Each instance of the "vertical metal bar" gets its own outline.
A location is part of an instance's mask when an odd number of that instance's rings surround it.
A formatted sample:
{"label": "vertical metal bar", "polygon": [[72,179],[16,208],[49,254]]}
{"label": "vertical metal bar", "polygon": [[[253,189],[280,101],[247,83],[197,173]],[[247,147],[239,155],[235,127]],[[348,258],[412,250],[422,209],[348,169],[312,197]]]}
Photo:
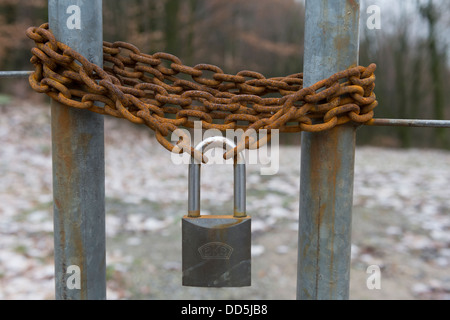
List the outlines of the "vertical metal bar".
{"label": "vertical metal bar", "polygon": [[[54,216],[55,269],[56,281],[56,299],[106,299],[105,227],[105,212],[104,125],[102,116],[85,110],[79,110],[65,106],[53,101],[51,106],[52,120]],[[102,66],[102,0],[49,0],[48,4],[50,28],[58,40],[70,46],[97,65]]]}
{"label": "vertical metal bar", "polygon": [[[355,139],[356,127],[348,125],[337,127],[329,131],[318,133],[302,133],[301,150],[301,173],[298,260],[297,299],[349,299],[350,258],[351,248],[351,224],[353,193]],[[360,0],[306,0],[304,75],[304,85],[308,86],[341,70],[358,65]]]}

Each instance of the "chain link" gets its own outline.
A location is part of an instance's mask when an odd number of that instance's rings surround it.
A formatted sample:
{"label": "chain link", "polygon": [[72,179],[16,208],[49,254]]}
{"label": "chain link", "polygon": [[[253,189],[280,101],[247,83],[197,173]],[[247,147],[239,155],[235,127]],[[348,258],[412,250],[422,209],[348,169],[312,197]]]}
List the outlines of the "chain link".
{"label": "chain link", "polygon": [[[172,54],[160,52],[151,55],[142,53],[134,45],[125,42],[103,43],[104,67],[100,68],[66,45],[57,41],[46,23],[38,27],[29,27],[25,33],[36,45],[32,50],[31,62],[36,68],[28,79],[32,89],[40,93],[45,93],[55,100],[68,106],[125,119],[137,124],[143,124],[155,131],[157,141],[167,149],[177,153],[187,152],[201,161],[207,161],[205,157],[193,148],[189,138],[179,127],[194,128],[194,121],[201,121],[203,129],[234,130],[267,129],[268,135],[256,140],[246,133],[235,149],[223,155],[229,159],[245,148],[258,148],[269,141],[271,130],[277,129],[281,132],[297,132],[301,131],[320,132],[350,122],[362,124],[371,120],[374,114],[373,110],[378,104],[374,93],[376,64],[372,64],[367,67],[358,66],[337,73],[308,87],[303,87],[303,75],[299,73],[283,77],[267,78],[258,72],[243,70],[234,75],[225,73],[219,67],[208,64],[199,64],[193,67],[184,65],[180,59]],[[174,145],[169,140],[174,132],[178,137],[178,142]]]}

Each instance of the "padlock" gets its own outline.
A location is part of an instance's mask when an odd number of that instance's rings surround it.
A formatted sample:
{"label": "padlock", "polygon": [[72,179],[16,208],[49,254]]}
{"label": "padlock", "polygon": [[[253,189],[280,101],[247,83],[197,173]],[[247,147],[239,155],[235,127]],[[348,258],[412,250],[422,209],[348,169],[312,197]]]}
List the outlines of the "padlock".
{"label": "padlock", "polygon": [[[182,281],[183,286],[210,287],[242,287],[251,285],[251,217],[246,215],[246,181],[245,162],[243,157],[240,153],[234,160],[234,215],[200,215],[200,172],[201,164],[192,157],[189,167],[188,198],[188,215],[182,216],[182,270],[183,274]],[[234,148],[234,142],[220,136],[205,139],[194,148],[203,152],[210,148],[219,145]]]}

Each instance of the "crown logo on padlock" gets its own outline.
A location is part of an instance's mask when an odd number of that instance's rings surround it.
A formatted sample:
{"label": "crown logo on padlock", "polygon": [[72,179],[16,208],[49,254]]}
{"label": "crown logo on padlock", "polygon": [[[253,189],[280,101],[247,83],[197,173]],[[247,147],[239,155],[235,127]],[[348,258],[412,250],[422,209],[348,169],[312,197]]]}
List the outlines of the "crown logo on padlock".
{"label": "crown logo on padlock", "polygon": [[233,251],[232,247],[225,243],[219,242],[210,242],[205,244],[198,248],[198,250],[200,254],[202,259],[229,259]]}

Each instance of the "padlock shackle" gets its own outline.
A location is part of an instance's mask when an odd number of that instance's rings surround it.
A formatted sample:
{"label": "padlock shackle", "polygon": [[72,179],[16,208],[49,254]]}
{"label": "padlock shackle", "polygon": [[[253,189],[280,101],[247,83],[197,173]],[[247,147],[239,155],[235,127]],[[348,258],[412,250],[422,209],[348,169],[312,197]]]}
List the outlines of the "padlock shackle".
{"label": "padlock shackle", "polygon": [[[233,212],[234,217],[246,217],[246,172],[245,161],[241,152],[234,159],[234,214]],[[201,164],[193,156],[189,165],[188,180],[188,217],[200,217],[200,180]],[[221,136],[214,136],[206,139],[199,143],[195,148],[195,149],[204,153],[208,149],[216,147],[222,147],[227,146],[230,148],[234,148],[237,146],[230,140]]]}

